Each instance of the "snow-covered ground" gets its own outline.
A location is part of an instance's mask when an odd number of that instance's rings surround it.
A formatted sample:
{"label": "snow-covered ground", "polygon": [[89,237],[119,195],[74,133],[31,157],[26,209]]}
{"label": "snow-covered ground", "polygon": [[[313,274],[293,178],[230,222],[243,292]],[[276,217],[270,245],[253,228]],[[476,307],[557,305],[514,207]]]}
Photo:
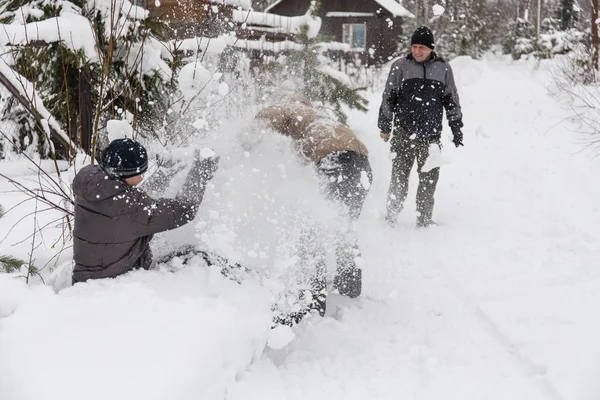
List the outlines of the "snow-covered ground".
{"label": "snow-covered ground", "polygon": [[[268,348],[271,294],[279,278],[284,279],[294,251],[287,243],[299,234],[297,212],[334,227],[330,208],[316,193],[310,168],[294,161],[284,139],[233,145],[243,128],[232,122],[227,135],[211,145],[222,157],[222,167],[195,223],[158,239],[159,243],[201,241],[238,262],[270,270],[273,278],[262,285],[250,280],[242,285],[224,279],[198,262],[193,267],[134,272],[114,280],[75,285],[56,294],[51,288],[0,275],[0,400],[42,399],[329,399],[598,399],[600,387],[595,378],[600,371],[600,316],[595,309],[600,302],[600,233],[600,187],[596,184],[600,166],[581,146],[571,124],[563,121],[568,114],[546,93],[547,73],[531,70],[526,63],[491,58],[480,62],[460,58],[453,62],[465,117],[465,147],[457,149],[446,139],[434,215],[439,227],[421,230],[414,228],[416,178],[398,228],[389,228],[382,219],[391,163],[387,145],[379,139],[376,123],[380,92],[372,94],[369,114],[354,113],[348,122],[368,147],[375,178],[358,227],[365,264],[363,296],[355,301],[331,295],[326,318],[313,317],[295,328],[296,339],[281,349]],[[26,257],[28,244],[10,247],[19,237],[19,229],[0,243],[0,254],[10,252]],[[20,212],[15,210],[0,222],[2,239]],[[7,209],[20,201],[17,194],[3,194],[1,202]],[[0,182],[1,192],[10,186]]]}

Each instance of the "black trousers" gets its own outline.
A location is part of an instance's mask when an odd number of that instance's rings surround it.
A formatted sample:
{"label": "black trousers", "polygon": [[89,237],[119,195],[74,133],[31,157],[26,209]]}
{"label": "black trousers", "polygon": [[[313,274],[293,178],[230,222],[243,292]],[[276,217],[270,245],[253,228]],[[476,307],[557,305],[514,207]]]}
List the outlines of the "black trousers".
{"label": "black trousers", "polygon": [[[362,270],[355,260],[361,256],[357,235],[352,226],[354,221],[358,219],[361,213],[373,179],[372,170],[367,156],[351,151],[342,151],[329,154],[317,165],[317,171],[323,182],[323,191],[328,198],[338,203],[341,210],[341,217],[346,219],[348,225],[344,231],[338,233],[336,243],[336,273],[334,279],[334,287],[343,295],[350,297],[357,297],[361,294],[362,286]],[[322,292],[325,290],[324,266],[316,269],[314,286]]]}

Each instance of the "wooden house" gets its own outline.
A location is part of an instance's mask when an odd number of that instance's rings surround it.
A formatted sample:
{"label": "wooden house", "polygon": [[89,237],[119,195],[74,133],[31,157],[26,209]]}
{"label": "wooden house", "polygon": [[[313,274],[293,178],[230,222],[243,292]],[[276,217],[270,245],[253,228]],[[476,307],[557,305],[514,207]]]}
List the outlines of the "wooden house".
{"label": "wooden house", "polygon": [[[403,21],[407,18],[414,18],[414,15],[407,10],[399,3],[394,0],[326,0],[321,2],[319,15],[322,20],[320,35],[327,37],[332,41],[346,43],[350,45],[354,53],[369,64],[389,61],[397,47],[398,36],[403,33]],[[309,9],[311,4],[311,0],[278,0],[265,9],[265,12],[286,16],[296,16],[305,14]]]}

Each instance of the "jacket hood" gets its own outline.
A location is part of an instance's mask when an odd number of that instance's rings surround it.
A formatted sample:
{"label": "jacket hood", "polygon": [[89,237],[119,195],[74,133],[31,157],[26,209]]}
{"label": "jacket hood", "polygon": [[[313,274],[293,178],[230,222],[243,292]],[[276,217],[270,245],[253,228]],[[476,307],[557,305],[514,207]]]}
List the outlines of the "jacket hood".
{"label": "jacket hood", "polygon": [[80,170],[75,177],[73,181],[72,187],[74,195],[91,203],[108,199],[126,192],[130,188],[127,184],[120,180],[112,178],[97,165],[88,165]]}

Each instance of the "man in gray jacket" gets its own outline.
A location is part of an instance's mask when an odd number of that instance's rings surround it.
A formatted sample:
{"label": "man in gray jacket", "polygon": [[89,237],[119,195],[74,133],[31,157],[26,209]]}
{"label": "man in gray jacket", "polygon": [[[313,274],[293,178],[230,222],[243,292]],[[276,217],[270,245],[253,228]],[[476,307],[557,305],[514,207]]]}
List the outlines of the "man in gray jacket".
{"label": "man in gray jacket", "polygon": [[155,200],[136,187],[143,179],[143,173],[148,169],[148,158],[145,148],[139,143],[130,139],[119,139],[110,143],[102,154],[102,166],[89,165],[81,169],[75,177],[72,185],[75,202],[74,245],[74,256],[75,266],[72,278],[73,284],[91,279],[112,278],[138,268],[148,269],[152,261],[152,254],[149,245],[154,234],[179,227],[193,220],[202,200],[206,184],[212,177],[217,168],[218,158],[199,159],[198,153],[186,181],[175,199],[162,198]]}
{"label": "man in gray jacket", "polygon": [[413,165],[416,159],[419,175],[419,184],[417,194],[417,226],[424,227],[435,224],[432,219],[435,191],[439,176],[439,167],[426,171],[421,171],[429,154],[429,148],[432,143],[441,146],[440,141],[444,108],[454,138],[453,142],[457,147],[463,145],[463,135],[461,130],[463,126],[461,108],[451,66],[433,51],[435,46],[432,32],[427,27],[421,26],[413,34],[411,40],[411,53],[393,63],[384,91],[378,122],[381,138],[386,142],[391,138],[391,151],[397,154],[393,162],[391,183],[388,192],[386,221],[394,227],[407,195],[409,178]]}

